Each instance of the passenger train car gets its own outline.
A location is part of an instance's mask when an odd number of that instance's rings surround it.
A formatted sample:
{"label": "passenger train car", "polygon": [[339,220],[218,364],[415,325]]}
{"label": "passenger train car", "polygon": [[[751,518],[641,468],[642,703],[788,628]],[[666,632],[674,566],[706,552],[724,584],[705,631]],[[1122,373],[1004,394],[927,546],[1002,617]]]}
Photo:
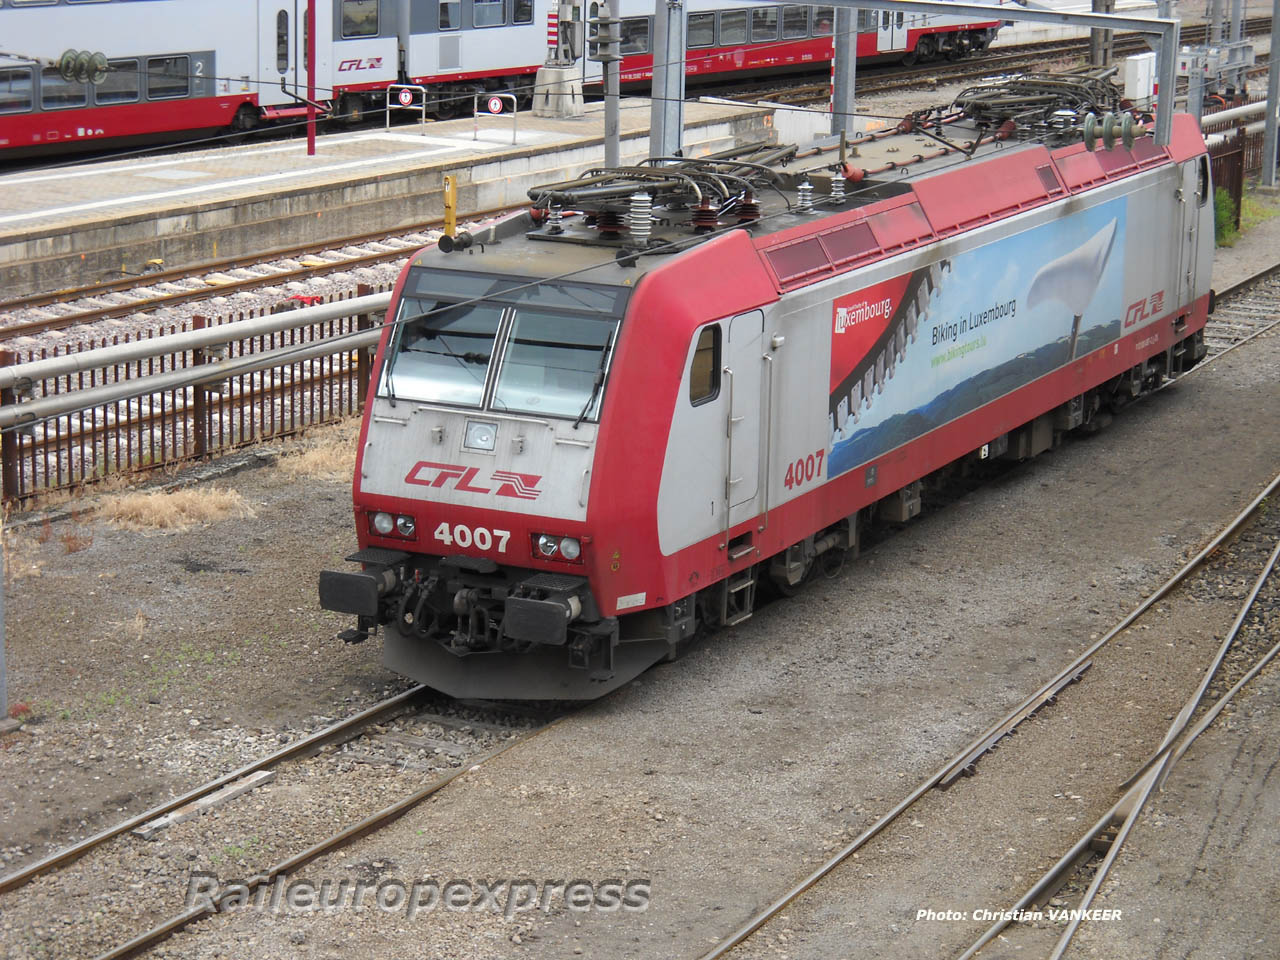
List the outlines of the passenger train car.
{"label": "passenger train car", "polygon": [[[200,131],[246,130],[262,123],[295,120],[306,115],[306,0],[0,0],[0,158],[189,138]],[[530,96],[536,71],[547,60],[549,15],[556,13],[556,55],[581,62],[587,87],[599,82],[599,64],[586,59],[584,18],[598,15],[598,8],[547,0],[318,0],[316,98],[326,110],[348,119],[384,107],[387,86],[401,82],[424,88],[412,95],[437,118],[471,110],[474,94],[502,89]],[[815,68],[832,59],[833,7],[729,0],[689,0],[689,76],[703,78]],[[999,25],[950,18],[860,14],[858,55],[868,57],[960,56],[986,47]],[[620,0],[617,14],[623,18],[623,80],[631,86],[651,79],[652,0]],[[64,80],[55,64],[68,49],[104,53],[110,63],[106,81],[98,85]]]}
{"label": "passenger train car", "polygon": [[855,551],[866,520],[906,521],[920,511],[923,481],[957,464],[989,458],[1025,459],[1050,448],[1068,431],[1096,429],[1124,404],[1203,358],[1213,240],[1212,194],[1206,150],[1194,117],[1177,115],[1168,147],[1147,137],[1088,146],[1051,105],[1035,139],[1006,121],[980,124],[951,109],[859,138],[849,159],[838,144],[804,151],[769,144],[676,164],[600,172],[531,191],[532,210],[424,250],[409,261],[394,291],[365,409],[353,488],[358,568],[321,575],[321,605],[358,617],[345,639],[358,642],[381,628],[386,665],[456,696],[586,699],[604,694],[679,648],[700,626],[729,627],[751,616],[758,586],[794,591],[823,558]]}

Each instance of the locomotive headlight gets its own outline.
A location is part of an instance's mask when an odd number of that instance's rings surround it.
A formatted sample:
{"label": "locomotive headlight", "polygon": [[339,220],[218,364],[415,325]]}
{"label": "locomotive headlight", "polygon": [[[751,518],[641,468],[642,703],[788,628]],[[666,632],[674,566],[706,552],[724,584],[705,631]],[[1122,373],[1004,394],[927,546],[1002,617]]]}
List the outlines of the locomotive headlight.
{"label": "locomotive headlight", "polygon": [[412,517],[404,515],[400,515],[396,517],[395,524],[396,531],[402,536],[408,538],[412,537],[415,531],[416,525]]}
{"label": "locomotive headlight", "polygon": [[384,512],[379,512],[374,514],[372,521],[373,528],[378,533],[384,535],[389,535],[395,527],[395,521],[391,514]]}
{"label": "locomotive headlight", "polygon": [[571,561],[577,560],[581,554],[581,548],[578,540],[570,537],[563,537],[559,544],[560,553],[564,559]]}
{"label": "locomotive headlight", "polygon": [[480,421],[467,421],[464,434],[464,447],[472,449],[492,452],[495,448],[498,427],[496,423]]}
{"label": "locomotive headlight", "polygon": [[550,558],[555,556],[560,546],[560,542],[556,537],[542,533],[537,539],[536,543],[539,553],[545,557]]}

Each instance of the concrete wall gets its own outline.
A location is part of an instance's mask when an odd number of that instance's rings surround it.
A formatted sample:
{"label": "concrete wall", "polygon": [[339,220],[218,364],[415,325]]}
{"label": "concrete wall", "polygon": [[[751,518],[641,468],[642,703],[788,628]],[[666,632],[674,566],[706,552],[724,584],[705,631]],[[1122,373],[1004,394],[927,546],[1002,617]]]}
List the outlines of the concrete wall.
{"label": "concrete wall", "polygon": [[[141,274],[147,261],[160,257],[168,268],[195,266],[220,259],[315,243],[316,247],[353,235],[399,229],[442,216],[442,180],[446,173],[459,177],[459,209],[466,214],[528,202],[526,191],[537,184],[566,179],[604,161],[603,138],[586,138],[559,149],[513,147],[511,151],[467,169],[441,162],[319,187],[296,188],[245,199],[215,201],[184,207],[56,228],[39,228],[0,239],[0,289],[5,297],[73,288],[128,274]],[[773,139],[769,110],[763,110],[690,125],[686,132],[687,152],[694,157],[747,142]],[[633,163],[649,155],[647,133],[623,137],[622,163]]]}

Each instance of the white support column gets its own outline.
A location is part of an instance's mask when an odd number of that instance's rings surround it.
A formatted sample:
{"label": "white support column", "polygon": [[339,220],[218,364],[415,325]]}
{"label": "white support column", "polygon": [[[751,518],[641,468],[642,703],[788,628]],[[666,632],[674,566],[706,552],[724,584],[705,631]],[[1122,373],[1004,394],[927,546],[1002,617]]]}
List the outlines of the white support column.
{"label": "white support column", "polygon": [[[1280,60],[1273,54],[1269,64],[1265,124],[1261,182],[1264,187],[1275,190],[1277,183],[1277,135],[1278,111],[1280,111]],[[1280,50],[1280,0],[1273,0],[1273,12],[1270,42],[1272,51]]]}
{"label": "white support column", "polygon": [[682,0],[655,0],[654,16],[653,61],[653,78],[651,95],[650,155],[656,157],[682,155],[682,141],[684,114],[686,39],[685,32],[685,10]]}
{"label": "white support column", "polygon": [[857,25],[857,8],[839,6],[836,10],[833,39],[834,51],[832,71],[833,85],[831,129],[832,135],[850,135],[854,132],[855,108]]}

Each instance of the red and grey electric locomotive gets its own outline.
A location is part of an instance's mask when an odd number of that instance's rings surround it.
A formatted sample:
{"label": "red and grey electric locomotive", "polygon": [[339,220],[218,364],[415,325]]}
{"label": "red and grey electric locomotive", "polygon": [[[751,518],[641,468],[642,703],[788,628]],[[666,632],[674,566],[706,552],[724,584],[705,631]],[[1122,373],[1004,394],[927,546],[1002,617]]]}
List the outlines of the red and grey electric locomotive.
{"label": "red and grey electric locomotive", "polygon": [[1027,458],[1051,447],[1066,430],[1095,428],[1116,408],[1203,357],[1213,236],[1209,163],[1194,118],[1176,115],[1169,146],[1132,132],[1132,118],[1106,120],[1104,144],[1082,143],[1080,129],[1051,108],[1030,129],[973,108],[939,111],[856,141],[856,152],[842,161],[840,144],[806,150],[764,144],[717,156],[598,172],[532,192],[533,210],[420,252],[406,266],[393,296],[362,426],[354,487],[359,572],[327,572],[319,584],[323,607],[358,616],[354,641],[382,628],[387,666],[457,696],[584,699],[602,695],[673,652],[701,626],[728,626],[750,617],[758,585],[796,588],[824,552],[857,550],[860,523],[869,513],[904,521],[919,511],[922,478],[965,458]]}

